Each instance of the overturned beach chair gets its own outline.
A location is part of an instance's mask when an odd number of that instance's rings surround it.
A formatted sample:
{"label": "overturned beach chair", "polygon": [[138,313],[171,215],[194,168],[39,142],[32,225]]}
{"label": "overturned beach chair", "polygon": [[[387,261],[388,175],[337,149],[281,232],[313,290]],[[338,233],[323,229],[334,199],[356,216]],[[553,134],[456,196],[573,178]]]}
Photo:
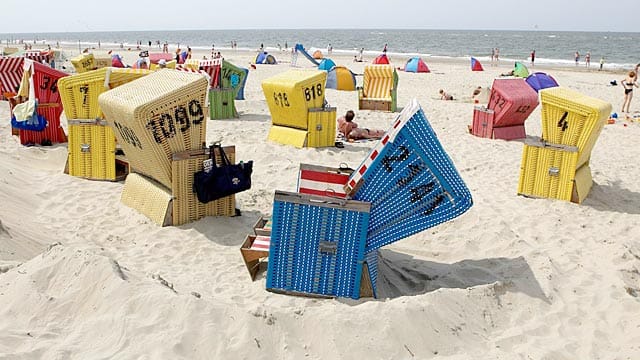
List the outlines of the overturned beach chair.
{"label": "overturned beach chair", "polygon": [[289,70],[263,81],[262,87],[272,118],[272,125],[269,132],[268,139],[279,143],[291,145],[298,147],[321,147],[334,146],[336,134],[336,109],[325,105],[325,87],[327,75],[326,71]]}
{"label": "overturned beach chair", "polygon": [[111,68],[110,67],[85,72],[60,79],[58,84],[65,115],[67,119],[69,136],[68,155],[65,173],[74,176],[95,180],[119,181],[124,179],[129,171],[128,160],[121,154],[116,154],[117,150],[116,139],[112,129],[104,119],[104,115],[98,103],[98,96],[108,90],[150,74],[149,70]]}
{"label": "overturned beach chair", "polygon": [[526,138],[526,133],[524,123],[525,121],[538,105],[538,94],[521,78],[510,78],[508,79],[495,79],[492,86],[487,107],[481,106],[474,107],[473,122],[470,130],[472,134],[481,137],[496,139],[512,140]]}
{"label": "overturned beach chair", "polygon": [[[98,102],[105,115],[105,119],[121,145],[134,172],[127,177],[122,194],[122,202],[146,215],[159,225],[178,225],[211,215],[235,216],[235,199],[233,195],[205,204],[199,202],[193,190],[193,174],[203,168],[202,162],[209,157],[209,149],[204,149],[206,130],[205,102],[208,83],[207,78],[200,74],[175,71],[158,71],[99,95]],[[225,148],[230,161],[234,161],[233,148]]]}
{"label": "overturned beach chair", "polygon": [[593,183],[589,164],[592,150],[603,127],[611,111],[611,104],[563,87],[555,87],[540,91],[542,107],[542,138],[528,139],[524,146],[519,178],[518,194],[530,197],[551,198],[580,203],[587,197]]}
{"label": "overturned beach chair", "polygon": [[390,65],[368,65],[364,67],[363,86],[358,88],[359,109],[378,110],[382,111],[395,112],[397,109],[397,96],[398,76],[396,70]]}
{"label": "overturned beach chair", "polygon": [[[279,192],[275,195],[267,283],[267,288],[272,291],[358,298],[367,294],[376,295],[378,250],[382,247],[457,217],[472,207],[471,194],[439,142],[417,101],[413,100],[403,110],[389,130],[360,165],[346,180],[344,186],[346,197],[297,194],[293,195]],[[331,186],[341,180],[332,177],[326,194],[332,195]],[[312,186],[316,192],[322,186]],[[343,234],[349,228],[351,233]],[[362,268],[354,264],[363,264]],[[367,288],[361,289],[363,283]]]}

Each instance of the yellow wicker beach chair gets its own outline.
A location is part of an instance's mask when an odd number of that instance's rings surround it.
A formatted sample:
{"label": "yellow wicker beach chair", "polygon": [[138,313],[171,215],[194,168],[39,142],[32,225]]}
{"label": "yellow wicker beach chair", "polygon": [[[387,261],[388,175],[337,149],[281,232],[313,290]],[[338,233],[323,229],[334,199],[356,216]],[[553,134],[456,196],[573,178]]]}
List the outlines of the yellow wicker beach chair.
{"label": "yellow wicker beach chair", "polygon": [[104,68],[62,78],[58,83],[58,87],[67,120],[69,136],[68,157],[65,173],[75,176],[96,180],[120,181],[127,175],[129,169],[127,160],[122,156],[116,154],[116,140],[112,128],[103,120],[104,116],[98,102],[98,96],[106,91],[149,74],[149,70]]}
{"label": "yellow wicker beach chair", "polygon": [[77,73],[84,73],[84,72],[96,69],[96,66],[94,54],[90,53],[85,54],[81,54],[74,58],[70,60],[75,69]]}
{"label": "yellow wicker beach chair", "polygon": [[318,147],[331,146],[335,145],[336,125],[336,109],[325,105],[325,86],[327,73],[323,71],[290,70],[263,81],[262,87],[272,118],[272,126],[269,132],[268,139],[273,141],[298,147]]}
{"label": "yellow wicker beach chair", "polygon": [[580,203],[586,198],[592,186],[591,170],[589,165],[592,149],[611,111],[611,104],[565,88],[555,87],[541,91],[543,134],[542,139],[528,139],[524,145],[518,189],[518,194],[532,197],[553,198]]}
{"label": "yellow wicker beach chair", "polygon": [[[181,225],[208,216],[235,216],[235,196],[231,195],[205,204],[198,201],[197,197],[193,190],[193,181],[195,172],[202,170],[203,166],[203,160],[209,159],[209,149],[200,149],[181,152],[173,154],[171,166],[172,170],[172,183],[170,189],[154,180],[139,174],[133,173],[128,176],[124,184],[121,200],[124,204],[137,210],[148,217],[157,224],[162,226],[173,225]],[[235,146],[223,147],[231,163],[235,162]],[[221,163],[220,155],[216,153],[216,162]]]}
{"label": "yellow wicker beach chair", "polygon": [[397,94],[398,76],[396,70],[390,65],[369,65],[364,68],[363,87],[358,87],[359,109],[379,110],[393,112],[397,111]]}
{"label": "yellow wicker beach chair", "polygon": [[172,71],[156,71],[140,79],[120,86],[100,95],[98,101],[104,113],[107,123],[113,128],[117,141],[122,147],[131,165],[137,172],[152,178],[167,188],[171,188],[171,161],[174,153],[202,148],[205,142],[206,128],[206,120],[205,105],[208,82],[205,76],[195,73]]}

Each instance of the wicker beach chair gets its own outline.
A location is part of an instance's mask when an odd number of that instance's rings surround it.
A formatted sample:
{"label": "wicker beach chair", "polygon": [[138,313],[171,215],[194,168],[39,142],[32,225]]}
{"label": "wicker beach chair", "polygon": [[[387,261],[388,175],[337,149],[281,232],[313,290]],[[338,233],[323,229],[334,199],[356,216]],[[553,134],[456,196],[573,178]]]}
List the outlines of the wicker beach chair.
{"label": "wicker beach chair", "polygon": [[478,106],[474,107],[473,122],[470,129],[472,134],[481,137],[506,140],[521,139],[526,137],[524,122],[535,109],[538,104],[538,97],[536,92],[521,78],[511,78],[507,79],[494,79],[487,107]]}
{"label": "wicker beach chair", "polygon": [[397,96],[398,76],[396,70],[390,65],[369,65],[364,68],[363,86],[357,88],[359,101],[359,109],[379,110],[393,112],[397,111]]}
{"label": "wicker beach chair", "polygon": [[350,297],[356,299],[362,297],[375,296],[375,282],[370,281],[377,276],[377,251],[374,256],[365,254],[366,233],[369,219],[370,204],[365,202],[342,199],[331,197],[276,191],[274,198],[273,221],[270,242],[269,261],[266,286],[268,290],[281,293],[326,297]]}
{"label": "wicker beach chair", "polygon": [[542,138],[528,139],[524,146],[519,179],[518,194],[530,197],[551,198],[580,203],[586,198],[592,186],[591,168],[589,164],[592,150],[612,108],[611,104],[563,87],[554,87],[540,91],[542,107]]}
{"label": "wicker beach chair", "polygon": [[367,235],[366,252],[371,252],[384,246],[452,219],[467,211],[472,205],[472,196],[451,160],[442,147],[418,103],[414,98],[403,110],[391,128],[371,151],[360,166],[355,170],[346,185],[346,193],[350,198],[371,203],[371,215]]}
{"label": "wicker beach chair", "polygon": [[124,156],[116,154],[116,140],[112,129],[104,119],[104,115],[98,103],[98,96],[104,92],[121,85],[152,73],[148,70],[122,69],[109,67],[85,72],[60,79],[58,84],[65,115],[67,119],[69,136],[68,157],[65,172],[73,176],[96,180],[121,181],[128,173],[129,169],[128,162]]}
{"label": "wicker beach chair", "polygon": [[272,118],[272,126],[269,132],[268,139],[279,143],[293,145],[297,147],[319,147],[334,146],[336,133],[336,109],[325,105],[325,86],[327,73],[323,71],[290,70],[263,81],[262,87]]}
{"label": "wicker beach chair", "polygon": [[[235,216],[235,199],[233,195],[207,204],[200,203],[193,192],[193,174],[202,169],[202,162],[209,157],[209,149],[203,149],[206,132],[205,102],[208,80],[202,74],[174,71],[158,71],[99,95],[98,101],[108,123],[122,147],[133,170],[143,176],[127,177],[123,191],[122,201],[144,213],[160,225],[178,225],[210,215]],[[149,192],[149,198],[156,199],[158,203],[150,206],[144,196],[145,191]],[[234,148],[228,148],[227,153],[230,160],[234,162]],[[167,197],[151,195],[162,193],[171,194]],[[164,217],[159,215],[164,211]]]}
{"label": "wicker beach chair", "polygon": [[35,99],[38,103],[36,112],[47,120],[47,127],[42,131],[36,131],[19,129],[19,135],[21,144],[25,145],[32,144],[50,144],[63,143],[67,142],[67,137],[60,123],[60,116],[63,110],[60,94],[57,83],[59,79],[68,76],[66,73],[53,69],[47,65],[25,58],[23,62],[23,75],[21,84],[18,94],[22,99]]}

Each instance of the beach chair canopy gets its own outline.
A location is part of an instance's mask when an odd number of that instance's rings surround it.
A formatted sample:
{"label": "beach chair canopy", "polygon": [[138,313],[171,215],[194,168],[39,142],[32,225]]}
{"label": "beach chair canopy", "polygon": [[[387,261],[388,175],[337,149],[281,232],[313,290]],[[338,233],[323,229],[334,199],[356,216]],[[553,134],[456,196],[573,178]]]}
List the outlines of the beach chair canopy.
{"label": "beach chair canopy", "polygon": [[526,78],[526,82],[537,92],[541,90],[546,88],[555,87],[559,86],[556,80],[551,76],[543,72],[537,72],[530,75]]}
{"label": "beach chair canopy", "polygon": [[380,55],[374,59],[373,64],[388,64],[390,63],[388,57],[385,55],[387,54],[382,54]]}
{"label": "beach chair canopy", "polygon": [[520,62],[515,62],[513,73],[514,76],[518,77],[525,78],[529,76],[529,72],[526,66]]}
{"label": "beach chair canopy", "polygon": [[356,83],[355,74],[347,68],[343,66],[334,66],[328,73],[326,84],[326,88],[330,88],[338,90],[351,91],[355,91],[356,87]]}
{"label": "beach chair canopy", "polygon": [[478,60],[473,57],[471,57],[471,70],[474,71],[483,71],[483,68],[481,64]]}
{"label": "beach chair canopy", "polygon": [[258,64],[276,64],[277,62],[274,56],[271,55],[266,52],[261,52],[256,56],[255,63]]}
{"label": "beach chair canopy", "polygon": [[424,61],[419,57],[414,57],[410,59],[409,59],[405,65],[405,69],[404,67],[405,72],[410,72],[419,73],[417,72],[429,73],[430,71],[428,67]]}
{"label": "beach chair canopy", "polygon": [[326,58],[322,60],[318,66],[318,69],[321,70],[329,71],[330,70],[334,67],[336,66],[335,62],[328,58]]}

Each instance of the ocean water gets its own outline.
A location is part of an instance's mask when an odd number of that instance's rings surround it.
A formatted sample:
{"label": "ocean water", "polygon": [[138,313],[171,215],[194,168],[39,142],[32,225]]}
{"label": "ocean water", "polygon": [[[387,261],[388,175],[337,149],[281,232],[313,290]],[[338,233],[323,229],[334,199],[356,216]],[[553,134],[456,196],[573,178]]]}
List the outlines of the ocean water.
{"label": "ocean water", "polygon": [[140,31],[0,34],[0,39],[3,45],[21,40],[31,42],[55,44],[76,45],[80,48],[96,47],[99,40],[101,45],[135,47],[138,41],[147,46],[149,40],[154,44],[168,42],[172,51],[177,47],[209,50],[213,44],[221,52],[231,49],[231,42],[235,41],[239,49],[257,50],[263,43],[267,51],[274,51],[286,45],[290,47],[299,42],[308,50],[326,50],[330,43],[334,53],[355,54],[363,47],[366,55],[377,55],[387,43],[389,56],[396,54],[407,56],[462,58],[475,57],[482,61],[489,61],[492,48],[500,48],[500,61],[528,61],[532,50],[536,50],[536,63],[544,64],[574,66],[575,51],[581,54],[580,62],[584,65],[584,55],[590,51],[592,66],[598,66],[600,59],[604,56],[606,68],[632,68],[640,62],[640,33],[598,32],[504,31],[458,30],[386,30],[364,29],[321,29],[301,30],[297,29],[267,30],[246,30]]}

